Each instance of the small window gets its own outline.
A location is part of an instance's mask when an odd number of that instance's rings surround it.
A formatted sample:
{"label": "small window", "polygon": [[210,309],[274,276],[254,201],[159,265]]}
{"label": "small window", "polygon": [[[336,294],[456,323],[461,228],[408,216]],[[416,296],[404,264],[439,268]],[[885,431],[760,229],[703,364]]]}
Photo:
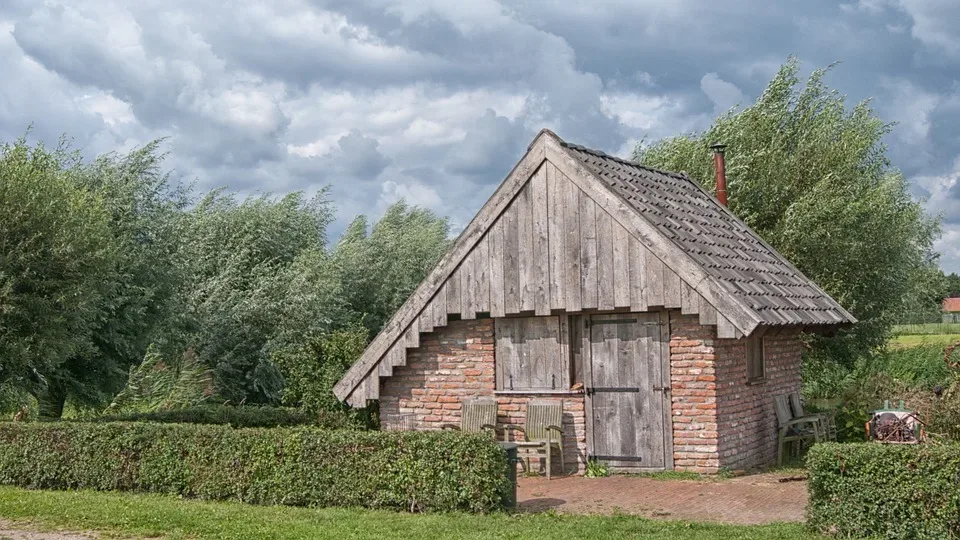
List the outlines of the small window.
{"label": "small window", "polygon": [[763,380],[765,375],[765,363],[764,338],[759,336],[748,338],[746,345],[747,367],[747,375],[748,381],[756,381]]}
{"label": "small window", "polygon": [[549,390],[568,390],[570,383],[570,366],[565,342],[566,334],[566,318],[554,317],[524,317],[520,318],[497,318],[495,324],[496,390],[530,391]]}

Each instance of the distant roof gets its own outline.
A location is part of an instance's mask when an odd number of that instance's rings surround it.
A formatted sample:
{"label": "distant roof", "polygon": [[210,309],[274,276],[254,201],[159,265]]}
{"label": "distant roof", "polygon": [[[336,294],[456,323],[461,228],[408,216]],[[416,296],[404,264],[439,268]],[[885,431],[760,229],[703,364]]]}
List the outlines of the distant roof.
{"label": "distant roof", "polygon": [[685,175],[660,171],[574,144],[560,142],[572,154],[664,235],[671,240],[744,305],[754,312],[762,324],[772,325],[853,323],[857,320],[694,181]]}
{"label": "distant roof", "polygon": [[960,312],[960,297],[956,298],[946,298],[943,300],[942,309],[945,312]]}

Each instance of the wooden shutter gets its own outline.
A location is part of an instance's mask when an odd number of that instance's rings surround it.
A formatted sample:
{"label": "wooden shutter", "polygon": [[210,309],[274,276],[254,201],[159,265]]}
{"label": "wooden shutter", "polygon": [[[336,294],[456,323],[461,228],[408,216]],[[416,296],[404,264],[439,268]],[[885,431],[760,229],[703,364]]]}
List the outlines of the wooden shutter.
{"label": "wooden shutter", "polygon": [[569,365],[567,357],[567,348],[564,342],[566,332],[562,331],[560,317],[497,318],[495,324],[496,389],[501,390],[567,390],[569,386]]}

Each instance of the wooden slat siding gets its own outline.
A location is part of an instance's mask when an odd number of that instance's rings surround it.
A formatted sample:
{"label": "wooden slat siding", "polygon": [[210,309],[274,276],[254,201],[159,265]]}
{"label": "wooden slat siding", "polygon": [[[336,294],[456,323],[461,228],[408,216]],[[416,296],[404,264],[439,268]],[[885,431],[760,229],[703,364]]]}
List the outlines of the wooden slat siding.
{"label": "wooden slat siding", "polygon": [[718,313],[715,307],[701,297],[699,308],[700,308],[699,315],[699,321],[701,325],[717,325],[717,317]]}
{"label": "wooden slat siding", "polygon": [[476,248],[468,254],[463,262],[457,270],[460,280],[460,310],[461,318],[465,320],[475,319],[476,315],[476,306],[474,297],[475,289],[475,265],[474,261],[476,254]]}
{"label": "wooden slat siding", "polygon": [[438,291],[431,303],[432,307],[433,327],[444,327],[447,323],[447,304],[446,295],[447,287],[445,283]]}
{"label": "wooden slat siding", "polygon": [[601,209],[596,212],[597,236],[598,301],[598,308],[602,310],[612,310],[614,306],[615,289],[614,260],[614,243],[613,220],[609,214]]}
{"label": "wooden slat siding", "polygon": [[681,286],[681,313],[686,315],[699,313],[699,295],[686,281],[682,281]]}
{"label": "wooden slat siding", "polygon": [[498,389],[511,389],[511,374],[514,390],[547,389],[565,390],[570,387],[563,387],[564,381],[568,380],[563,374],[566,363],[561,353],[559,317],[522,317],[497,319],[495,323],[496,359],[496,374]]}
{"label": "wooden slat siding", "polygon": [[378,364],[378,372],[379,376],[384,377],[392,377],[393,367],[389,360],[389,353],[383,357]]}
{"label": "wooden slat siding", "polygon": [[563,201],[564,213],[564,289],[565,309],[569,312],[578,312],[582,309],[581,264],[580,224],[579,199],[580,189],[557,170],[558,177],[563,185],[564,197]]}
{"label": "wooden slat siding", "polygon": [[361,357],[334,386],[334,395],[344,400],[350,397],[356,387],[371,370],[395,340],[422,310],[425,304],[454,271],[456,267],[527,182],[534,171],[542,165],[545,159],[546,143],[551,134],[543,130],[528,148],[525,154],[454,242],[438,263],[371,342]]}
{"label": "wooden slat siding", "polygon": [[432,332],[434,328],[433,324],[434,320],[433,315],[433,301],[431,300],[426,306],[423,311],[418,317],[419,329],[420,333],[428,333]]}
{"label": "wooden slat siding", "polygon": [[461,311],[460,278],[459,266],[449,277],[445,284],[443,285],[446,291],[447,314],[459,314]]}
{"label": "wooden slat siding", "polygon": [[644,253],[645,279],[645,296],[648,306],[664,306],[664,285],[663,281],[664,271],[664,266],[663,262],[647,249]]}
{"label": "wooden slat siding", "polygon": [[515,201],[504,213],[501,219],[503,220],[504,252],[503,276],[504,280],[504,305],[506,314],[515,314],[520,312],[520,300],[521,296],[520,288],[519,253],[519,208]]}
{"label": "wooden slat siding", "polygon": [[420,344],[419,335],[419,326],[416,318],[408,328],[404,335],[405,347],[408,348],[418,348]]}
{"label": "wooden slat siding", "polygon": [[473,296],[475,312],[483,312],[488,313],[490,309],[489,240],[489,235],[485,235],[474,249],[471,256],[473,264],[474,281],[473,286],[474,291]]}
{"label": "wooden slat siding", "polygon": [[489,247],[490,303],[490,317],[501,317],[505,316],[504,291],[504,252],[503,219],[498,219],[487,235]]}
{"label": "wooden slat siding", "polygon": [[668,262],[673,270],[696,284],[695,288],[709,303],[720,306],[735,325],[747,335],[761,322],[757,316],[739,299],[731,295],[716,279],[709,276],[703,268],[672,241],[657,230],[655,226],[640,215],[624,200],[566,150],[554,135],[541,137],[548,160],[561,172],[609,213],[635,237],[645,245],[658,257]]}
{"label": "wooden slat siding", "polygon": [[550,270],[548,209],[547,163],[537,171],[530,182],[532,210],[532,225],[534,276],[534,307],[536,316],[550,315]]}
{"label": "wooden slat siding", "polygon": [[555,167],[549,162],[545,164],[547,184],[549,252],[549,264],[550,276],[549,283],[550,291],[549,300],[551,309],[562,309],[566,308],[565,297],[565,229],[565,204],[566,185],[558,175]]}
{"label": "wooden slat siding", "polygon": [[671,269],[664,264],[664,272],[663,276],[664,282],[664,307],[669,308],[682,308],[681,291],[681,278]]}
{"label": "wooden slat siding", "polygon": [[717,318],[717,330],[718,338],[723,339],[736,339],[736,329],[728,319],[721,314],[718,313]]}
{"label": "wooden slat siding", "polygon": [[631,236],[629,243],[630,283],[630,307],[633,312],[642,312],[647,311],[648,307],[645,292],[646,271],[645,262],[645,254],[646,250],[637,238]]}
{"label": "wooden slat siding", "polygon": [[406,346],[404,338],[402,336],[389,350],[386,355],[390,359],[390,363],[395,367],[406,365]]}
{"label": "wooden slat siding", "polygon": [[618,223],[613,221],[614,236],[613,255],[614,277],[613,285],[614,289],[614,306],[620,308],[626,308],[631,306],[631,286],[630,257],[629,245],[631,238],[630,234]]}
{"label": "wooden slat siding", "polygon": [[598,308],[598,281],[596,223],[596,204],[589,196],[581,192],[579,196],[580,234],[581,282],[581,303],[582,309]]}
{"label": "wooden slat siding", "polygon": [[519,311],[531,311],[535,309],[536,265],[533,238],[533,225],[532,190],[529,183],[521,192],[513,204],[517,207],[518,216],[519,286],[520,298]]}

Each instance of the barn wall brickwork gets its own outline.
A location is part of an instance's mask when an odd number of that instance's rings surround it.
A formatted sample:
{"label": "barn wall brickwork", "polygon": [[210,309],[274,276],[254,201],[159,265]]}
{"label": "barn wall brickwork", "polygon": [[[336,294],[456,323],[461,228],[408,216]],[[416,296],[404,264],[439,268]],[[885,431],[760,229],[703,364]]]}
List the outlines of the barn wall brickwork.
{"label": "barn wall brickwork", "polygon": [[[776,457],[773,395],[799,390],[801,344],[795,332],[768,337],[766,341],[766,377],[762,383],[747,385],[745,340],[717,339],[715,327],[699,325],[697,317],[671,312],[670,321],[671,409],[674,469],[714,474],[722,469],[745,469],[774,463]],[[462,401],[466,397],[495,395],[494,323],[492,319],[450,321],[447,326],[421,335],[420,348],[408,350],[406,366],[395,367],[393,376],[381,381],[380,415],[383,429],[438,430],[447,425],[459,426]],[[527,403],[532,399],[554,399],[563,403],[565,469],[584,471],[586,456],[586,439],[584,399],[582,394],[543,395],[544,394],[495,394],[498,405],[498,439],[504,440],[504,426],[522,426]]]}

